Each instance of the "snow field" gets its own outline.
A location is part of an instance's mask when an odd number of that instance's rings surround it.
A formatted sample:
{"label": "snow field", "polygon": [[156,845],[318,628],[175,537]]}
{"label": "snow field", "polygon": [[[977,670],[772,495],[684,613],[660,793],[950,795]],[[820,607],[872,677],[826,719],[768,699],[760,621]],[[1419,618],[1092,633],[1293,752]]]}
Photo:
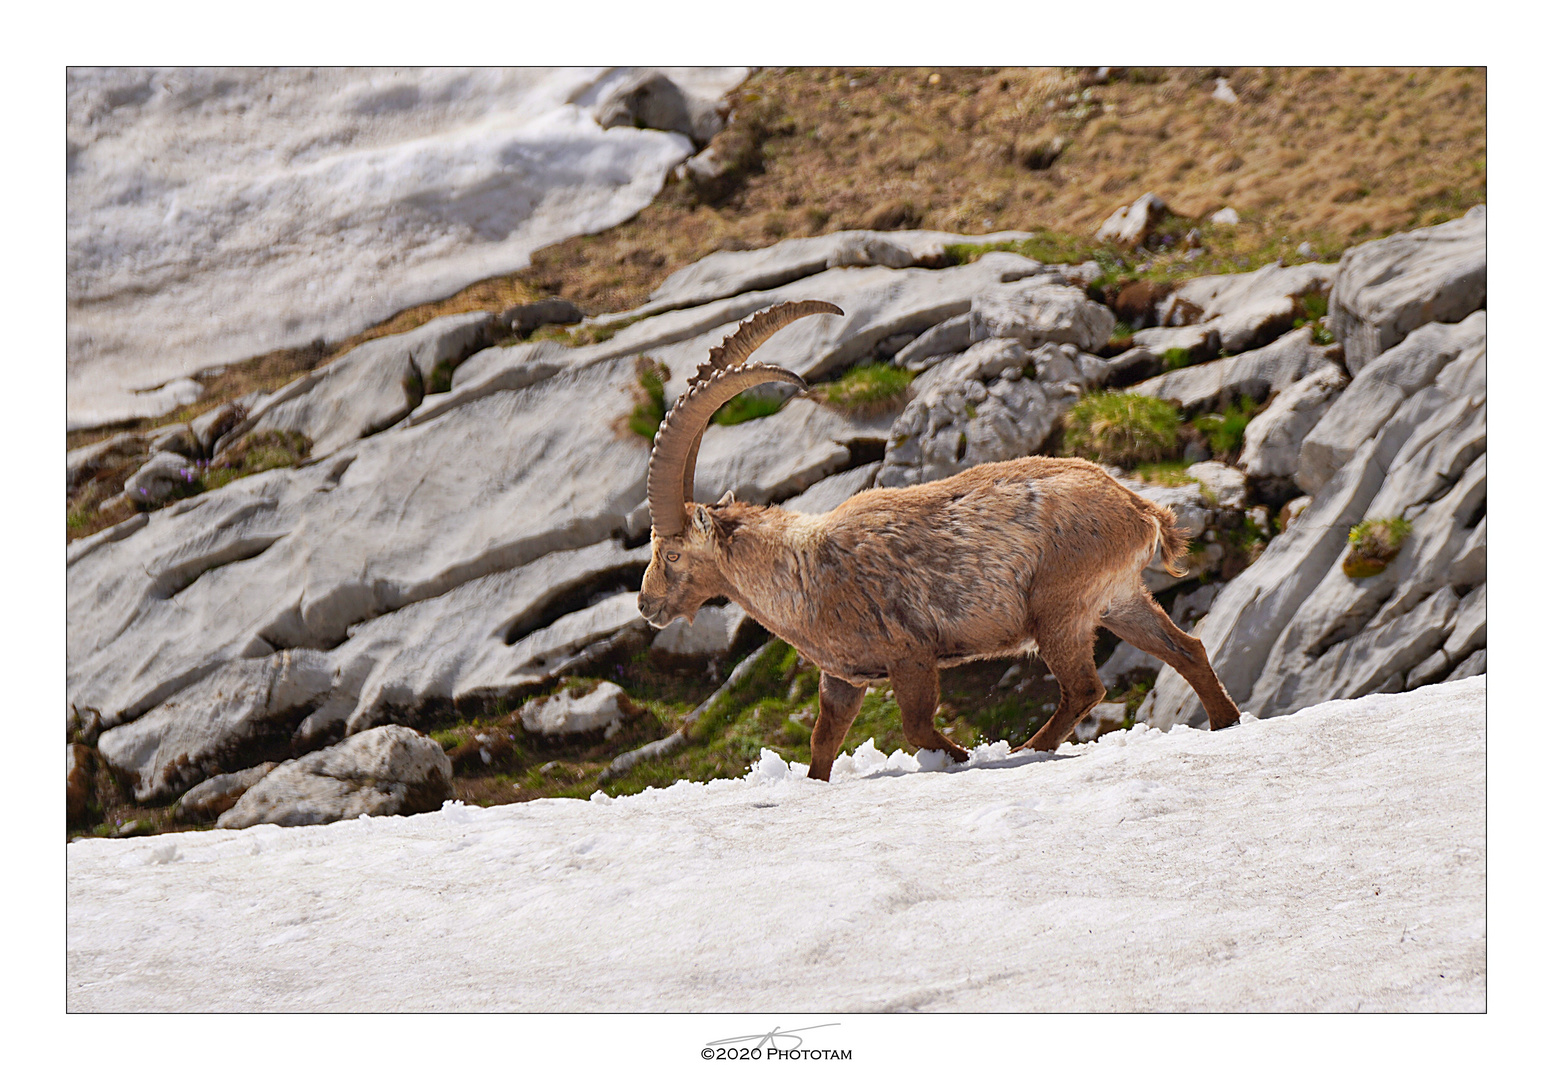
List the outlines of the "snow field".
{"label": "snow field", "polygon": [[[608,68],[518,69],[75,69],[68,80],[68,418],[71,428],[164,412],[197,397],[199,371],[320,338],[338,341],[415,304],[448,296],[474,281],[523,268],[540,246],[617,225],[650,203],[671,168],[694,151],[689,138],[675,133],[624,127],[602,130],[591,107],[634,71]],[[715,100],[744,78],[744,68],[669,69],[664,71],[696,94]]]}
{"label": "snow field", "polygon": [[71,1010],[492,1009],[585,1011],[1482,1010],[1485,999],[1485,678],[1331,704],[1218,732],[1137,728],[1050,756],[983,746],[965,766],[862,747],[836,764],[833,784],[817,784],[767,750],[744,779],[677,785],[620,799],[545,800],[487,809],[450,804],[438,813],[289,829],[274,826],[69,845],[68,1003]]}

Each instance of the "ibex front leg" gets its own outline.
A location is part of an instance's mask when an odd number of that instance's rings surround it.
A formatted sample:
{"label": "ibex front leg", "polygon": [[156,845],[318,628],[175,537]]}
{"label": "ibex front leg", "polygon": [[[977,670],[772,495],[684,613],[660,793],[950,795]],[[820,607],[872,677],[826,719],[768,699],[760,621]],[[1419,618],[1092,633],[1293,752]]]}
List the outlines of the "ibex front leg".
{"label": "ibex front leg", "polygon": [[822,672],[819,691],[820,713],[811,733],[811,761],[808,774],[810,778],[828,781],[834,760],[861,706],[865,690]]}
{"label": "ibex front leg", "polygon": [[888,672],[901,713],[904,734],[907,740],[922,749],[946,751],[957,763],[966,761],[969,755],[966,749],[947,737],[935,727],[933,720],[939,700],[938,668],[934,661],[906,661],[890,668]]}

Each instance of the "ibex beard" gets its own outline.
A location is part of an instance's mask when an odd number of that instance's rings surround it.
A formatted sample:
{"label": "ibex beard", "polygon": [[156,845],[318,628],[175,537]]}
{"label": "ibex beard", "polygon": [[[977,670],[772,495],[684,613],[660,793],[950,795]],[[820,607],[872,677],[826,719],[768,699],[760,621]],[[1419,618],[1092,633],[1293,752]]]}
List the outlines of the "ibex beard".
{"label": "ibex beard", "polygon": [[801,378],[783,368],[741,363],[775,331],[800,316],[841,310],[819,300],[777,305],[751,318],[715,350],[660,427],[648,473],[653,549],[639,595],[639,611],[660,628],[719,596],[735,601],[768,630],[790,643],[820,670],[820,714],[812,731],[810,777],[825,781],[869,685],[887,680],[893,687],[909,742],[966,761],[967,751],[934,727],[940,668],[976,660],[1039,653],[1058,682],[1061,698],[1053,715],[1021,748],[1054,751],[1106,693],[1092,656],[1099,626],[1177,669],[1197,691],[1214,730],[1235,724],[1240,713],[1215,674],[1200,641],[1177,627],[1145,587],[1141,573],[1161,548],[1168,568],[1185,552],[1186,541],[1171,512],[1134,493],[1087,460],[1032,457],[976,466],[952,477],[908,488],[864,490],[825,515],[743,504],[726,495],[716,506],[692,500],[695,462],[702,432],[715,409],[749,386],[773,380],[804,387]]}

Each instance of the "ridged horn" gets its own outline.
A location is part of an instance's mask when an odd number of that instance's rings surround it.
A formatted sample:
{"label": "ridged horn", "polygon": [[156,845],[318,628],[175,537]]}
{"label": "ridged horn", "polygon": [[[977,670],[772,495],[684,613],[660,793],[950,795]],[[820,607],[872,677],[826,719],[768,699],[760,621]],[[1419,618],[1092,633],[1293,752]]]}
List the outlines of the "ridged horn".
{"label": "ridged horn", "polygon": [[747,388],[769,382],[785,382],[806,391],[807,385],[801,377],[786,369],[772,365],[749,364],[741,367],[716,371],[686,391],[665,417],[655,438],[648,470],[648,500],[653,530],[661,537],[681,535],[685,529],[684,504],[694,499],[686,494],[691,488],[701,434],[717,409]]}
{"label": "ridged horn", "polygon": [[[717,346],[709,351],[708,359],[702,363],[689,381],[689,388],[703,383],[718,371],[733,368],[743,363],[763,344],[778,331],[798,319],[815,314],[844,314],[843,310],[834,304],[819,300],[805,300],[781,303],[760,311],[743,322]],[[703,433],[699,428],[687,454],[683,488],[683,502],[693,502],[694,469]]]}

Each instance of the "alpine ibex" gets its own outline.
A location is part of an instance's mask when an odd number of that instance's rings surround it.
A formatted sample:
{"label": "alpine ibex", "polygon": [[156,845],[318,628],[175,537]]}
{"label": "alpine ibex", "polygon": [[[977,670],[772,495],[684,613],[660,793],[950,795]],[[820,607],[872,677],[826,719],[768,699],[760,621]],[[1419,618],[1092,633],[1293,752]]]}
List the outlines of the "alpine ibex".
{"label": "alpine ibex", "polygon": [[908,488],[864,490],[825,515],[734,502],[731,492],[713,506],[694,503],[693,480],[702,433],[716,409],[746,388],[774,380],[807,389],[801,377],[780,367],[743,361],[785,324],[811,314],[843,312],[833,304],[813,300],[779,304],[748,319],[709,356],[660,426],[649,463],[648,490],[653,545],[637,603],[642,614],[655,628],[694,615],[704,602],[719,596],[731,599],[820,668],[820,714],[812,731],[810,776],[825,781],[869,684],[888,678],[894,689],[907,739],[920,748],[943,750],[961,762],[968,752],[935,728],[939,667],[1038,651],[1061,687],[1056,712],[1021,748],[1054,751],[1106,693],[1092,658],[1098,625],[1176,668],[1196,690],[1215,730],[1237,723],[1239,713],[1214,672],[1198,639],[1177,628],[1143,584],[1141,572],[1161,545],[1169,566],[1186,550],[1172,512],[1129,491],[1096,465],[1083,460],[1034,457],[976,466],[952,477]]}

